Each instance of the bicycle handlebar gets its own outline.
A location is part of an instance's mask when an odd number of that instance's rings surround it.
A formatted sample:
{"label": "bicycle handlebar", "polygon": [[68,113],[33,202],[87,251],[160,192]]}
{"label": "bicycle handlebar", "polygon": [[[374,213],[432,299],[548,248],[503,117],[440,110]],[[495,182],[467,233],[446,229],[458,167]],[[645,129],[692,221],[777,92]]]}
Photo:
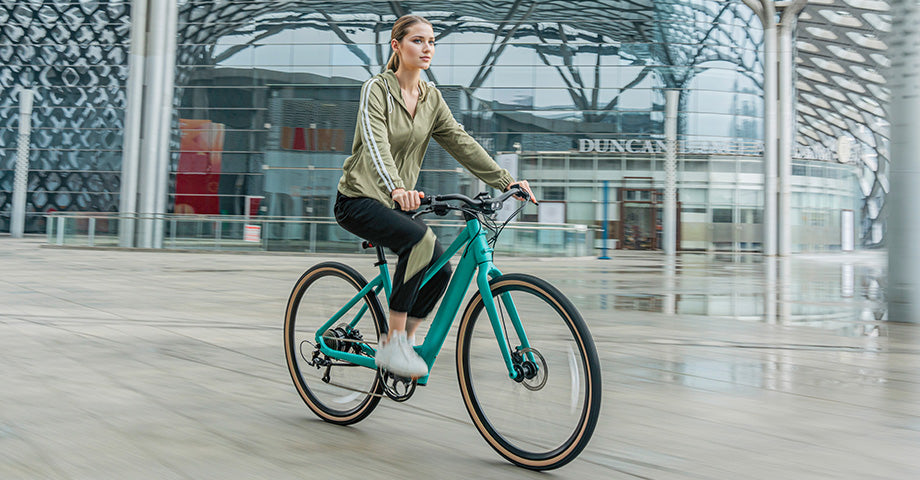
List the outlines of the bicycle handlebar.
{"label": "bicycle handlebar", "polygon": [[515,185],[507,191],[495,198],[487,197],[484,191],[474,198],[459,194],[450,194],[427,196],[421,198],[421,205],[431,205],[455,200],[464,202],[469,206],[485,212],[491,213],[501,209],[503,202],[513,195],[521,194],[525,201],[529,199],[529,195],[517,185]]}

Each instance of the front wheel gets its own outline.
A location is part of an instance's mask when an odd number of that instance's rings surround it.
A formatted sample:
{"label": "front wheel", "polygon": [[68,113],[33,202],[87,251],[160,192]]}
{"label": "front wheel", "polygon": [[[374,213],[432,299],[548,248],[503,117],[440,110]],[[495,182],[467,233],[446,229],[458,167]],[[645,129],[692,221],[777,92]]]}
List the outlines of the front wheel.
{"label": "front wheel", "polygon": [[[534,470],[545,470],[557,468],[573,460],[589,442],[599,415],[602,392],[599,360],[592,338],[580,314],[564,295],[545,281],[528,275],[511,274],[492,279],[490,288],[520,381],[510,378],[481,294],[477,293],[471,300],[463,315],[458,333],[457,356],[458,379],[465,404],[473,422],[486,441],[501,455],[517,465]],[[512,314],[520,318],[521,332],[513,325]]]}

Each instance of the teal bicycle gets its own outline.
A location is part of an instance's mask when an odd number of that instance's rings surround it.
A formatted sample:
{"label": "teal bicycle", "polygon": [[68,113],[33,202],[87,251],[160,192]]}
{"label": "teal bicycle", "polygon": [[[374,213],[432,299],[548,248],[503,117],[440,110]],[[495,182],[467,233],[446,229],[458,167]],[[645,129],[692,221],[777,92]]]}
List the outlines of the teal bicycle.
{"label": "teal bicycle", "polygon": [[[458,252],[462,253],[422,345],[414,347],[431,370],[472,281],[477,287],[460,317],[456,348],[457,372],[461,394],[472,421],[489,445],[505,458],[522,467],[537,470],[555,469],[573,460],[588,444],[599,416],[602,393],[600,364],[592,337],[577,309],[561,292],[542,279],[523,274],[502,274],[493,263],[493,247],[504,224],[498,225],[492,216],[517,189],[492,198],[483,193],[473,198],[455,194],[423,198],[423,206],[416,214],[445,215],[455,210],[463,213],[467,225],[426,274],[424,283]],[[323,420],[344,426],[366,418],[384,396],[396,401],[408,401],[417,387],[428,384],[428,375],[413,381],[376,368],[374,358],[378,340],[386,336],[388,325],[379,296],[390,297],[391,281],[383,249],[376,246],[378,275],[368,282],[356,269],[338,262],[323,262],[307,270],[294,286],[287,305],[284,328],[284,341],[287,365],[296,388],[306,405]]]}

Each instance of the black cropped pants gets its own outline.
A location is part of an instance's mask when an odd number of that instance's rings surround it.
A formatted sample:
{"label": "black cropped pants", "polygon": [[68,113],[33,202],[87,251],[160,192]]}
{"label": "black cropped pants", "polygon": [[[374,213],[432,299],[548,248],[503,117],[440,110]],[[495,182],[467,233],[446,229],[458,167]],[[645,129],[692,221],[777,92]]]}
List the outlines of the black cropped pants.
{"label": "black cropped pants", "polygon": [[374,199],[363,197],[354,198],[338,193],[334,210],[336,221],[346,230],[377,245],[390,249],[398,255],[398,259],[392,282],[392,290],[389,302],[390,309],[397,312],[407,312],[410,317],[423,318],[429,314],[445,291],[451,275],[450,263],[445,264],[423,287],[419,287],[426,271],[445,252],[428,226],[419,219],[413,219],[408,212],[391,208]]}

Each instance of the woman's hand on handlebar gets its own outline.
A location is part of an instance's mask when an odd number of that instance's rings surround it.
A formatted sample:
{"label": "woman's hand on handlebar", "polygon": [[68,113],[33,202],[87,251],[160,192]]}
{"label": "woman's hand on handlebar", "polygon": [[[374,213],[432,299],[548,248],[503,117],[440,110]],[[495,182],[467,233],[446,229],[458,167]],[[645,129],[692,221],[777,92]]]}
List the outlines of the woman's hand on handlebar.
{"label": "woman's hand on handlebar", "polygon": [[531,201],[535,204],[538,204],[536,198],[531,189],[527,180],[522,180],[517,182],[511,183],[506,189],[506,191],[514,187],[519,188],[522,192],[527,194],[529,196],[525,196],[520,194],[515,194],[514,197],[520,200],[525,201],[529,199]]}
{"label": "woman's hand on handlebar", "polygon": [[412,190],[407,191],[402,188],[397,188],[391,192],[391,197],[399,206],[402,211],[412,211],[418,209],[421,203],[421,200],[424,196],[424,192]]}

